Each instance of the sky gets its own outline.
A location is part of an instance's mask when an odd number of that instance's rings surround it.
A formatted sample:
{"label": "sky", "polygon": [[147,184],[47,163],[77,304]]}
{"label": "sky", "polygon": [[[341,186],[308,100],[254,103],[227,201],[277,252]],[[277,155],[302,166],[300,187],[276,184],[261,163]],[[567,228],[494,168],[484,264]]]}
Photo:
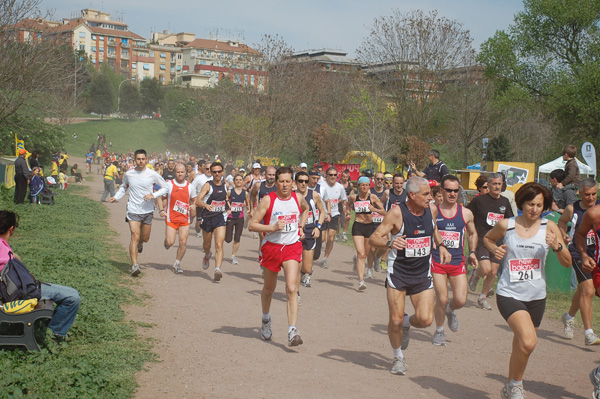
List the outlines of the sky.
{"label": "sky", "polygon": [[406,0],[402,1],[372,0],[368,3],[363,0],[289,0],[285,1],[263,0],[245,1],[241,0],[217,1],[202,1],[178,0],[173,2],[150,0],[41,0],[40,10],[51,11],[55,20],[80,15],[80,10],[87,8],[97,9],[111,14],[111,18],[120,17],[129,25],[129,30],[149,39],[152,31],[159,32],[166,30],[172,33],[184,32],[195,33],[197,38],[209,38],[210,33],[224,39],[240,38],[250,46],[257,44],[265,34],[278,35],[296,51],[311,49],[340,49],[345,51],[353,58],[368,32],[375,18],[392,15],[392,10],[397,8],[403,12],[419,9],[426,11],[437,10],[439,15],[462,23],[464,28],[470,31],[475,49],[479,49],[480,45],[498,30],[505,30],[513,21],[515,14],[523,9],[522,0]]}

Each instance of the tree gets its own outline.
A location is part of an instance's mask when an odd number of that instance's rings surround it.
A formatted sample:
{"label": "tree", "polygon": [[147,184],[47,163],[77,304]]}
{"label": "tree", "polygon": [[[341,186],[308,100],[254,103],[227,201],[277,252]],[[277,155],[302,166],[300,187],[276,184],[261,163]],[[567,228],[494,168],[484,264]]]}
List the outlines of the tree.
{"label": "tree", "polygon": [[18,133],[18,138],[24,140],[25,148],[31,152],[37,150],[40,154],[40,162],[49,164],[53,152],[63,148],[66,135],[64,130],[61,126],[47,123],[40,118],[24,117],[17,115],[13,115],[6,119],[0,127],[0,154],[6,154],[12,156],[15,154],[15,133]]}
{"label": "tree", "polygon": [[357,52],[359,58],[367,67],[366,72],[379,81],[401,112],[397,113],[398,140],[407,135],[426,137],[430,132],[431,122],[435,113],[436,99],[442,89],[442,85],[456,68],[473,65],[474,61],[474,52],[469,31],[464,29],[462,23],[439,16],[436,10],[426,14],[419,9],[405,14],[396,8],[390,16],[380,17],[373,22],[369,36],[365,38]]}
{"label": "tree", "polygon": [[134,114],[138,112],[140,103],[140,97],[137,86],[129,82],[122,83],[121,89],[119,105],[120,111],[126,114],[131,118]]}
{"label": "tree", "polygon": [[99,74],[92,79],[89,90],[90,102],[89,110],[99,114],[103,117],[104,115],[109,114],[115,110],[115,93],[108,77],[104,74]]}
{"label": "tree", "polygon": [[508,139],[504,134],[500,133],[499,135],[493,138],[489,141],[487,150],[486,155],[486,161],[512,161],[512,155],[509,144]]}
{"label": "tree", "polygon": [[315,149],[315,153],[319,160],[327,161],[333,163],[343,158],[344,155],[347,154],[350,148],[348,140],[344,139],[344,135],[339,131],[332,129],[327,124],[323,124],[313,131],[310,137]]}
{"label": "tree", "polygon": [[513,24],[505,31],[500,31],[484,43],[478,59],[487,66],[487,75],[499,78],[505,88],[516,86],[525,90],[538,101],[543,103],[545,112],[549,119],[554,118],[558,122],[563,138],[566,133],[585,135],[600,139],[600,2],[596,0],[524,0],[524,11],[517,13]]}
{"label": "tree", "polygon": [[159,111],[160,104],[164,97],[164,93],[158,80],[154,78],[150,79],[145,79],[140,83],[140,87],[139,91],[141,100],[140,108],[141,112],[148,115]]}

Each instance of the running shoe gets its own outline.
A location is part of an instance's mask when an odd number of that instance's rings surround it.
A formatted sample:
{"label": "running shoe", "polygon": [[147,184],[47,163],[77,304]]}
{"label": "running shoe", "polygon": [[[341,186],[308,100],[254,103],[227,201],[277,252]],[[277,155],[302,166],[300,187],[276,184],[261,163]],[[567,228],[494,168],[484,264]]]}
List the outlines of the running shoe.
{"label": "running shoe", "polygon": [[141,272],[141,271],[138,264],[134,264],[132,267],[131,272],[131,276],[135,277],[139,275]]}
{"label": "running shoe", "polygon": [[433,345],[438,346],[446,346],[446,343],[444,331],[437,331],[437,329],[434,333],[433,339],[432,341]]}
{"label": "running shoe", "polygon": [[404,356],[403,358],[398,357],[394,357],[392,361],[392,366],[391,371],[390,369],[391,374],[398,375],[406,375],[406,373],[407,367]]}
{"label": "running shoe", "polygon": [[596,345],[600,345],[600,337],[598,337],[598,335],[592,332],[593,333],[586,334],[585,337],[585,345],[588,346]]}
{"label": "running shoe", "polygon": [[478,307],[485,310],[492,310],[492,307],[488,304],[487,299],[488,298],[479,298],[477,301],[477,307]]}
{"label": "running shoe", "polygon": [[217,267],[218,268],[215,268],[214,276],[214,280],[215,282],[219,282],[223,275],[222,274],[221,269]]}
{"label": "running shoe", "polygon": [[342,238],[343,242],[347,242],[348,240],[348,238],[346,232],[344,232],[342,236]]}
{"label": "running shoe", "polygon": [[[401,349],[404,350],[408,347],[410,338],[409,334],[410,328],[410,326],[406,327],[403,326],[402,329],[402,336]],[[405,318],[408,317],[407,313],[406,315],[405,313]]]}
{"label": "running shoe", "polygon": [[231,261],[232,264],[235,265],[239,265],[239,261],[238,261],[236,256],[232,256]]}
{"label": "running shoe", "polygon": [[299,289],[297,294],[298,298],[298,306],[302,305],[301,304],[301,297]]}
{"label": "running shoe", "polygon": [[476,269],[472,269],[471,272],[468,284],[471,291],[477,291],[477,286],[479,279],[479,278],[476,273]]}
{"label": "running shoe", "polygon": [[321,264],[322,268],[327,269],[328,269],[327,258],[323,258]]}
{"label": "running shoe", "polygon": [[375,257],[373,263],[373,268],[375,272],[379,272],[381,271],[380,264],[380,258]]}
{"label": "running shoe", "polygon": [[590,371],[589,376],[592,383],[594,387],[593,398],[594,399],[600,399],[600,366]]}
{"label": "running shoe", "polygon": [[356,271],[357,269],[357,255],[354,255],[353,258],[353,271]]}
{"label": "running shoe", "polygon": [[203,257],[202,268],[203,270],[207,270],[209,268],[210,258],[212,256],[212,252],[207,253],[209,254],[205,254],[204,259]]}
{"label": "running shoe", "polygon": [[303,286],[306,287],[311,287],[311,278],[310,274],[305,274],[303,277]]}
{"label": "running shoe", "polygon": [[203,234],[201,232],[197,232],[196,235],[197,238],[203,238]]}
{"label": "running shoe", "polygon": [[505,385],[501,391],[502,398],[505,399],[525,399],[526,397],[525,392],[523,388],[523,385],[512,385],[512,386],[507,383]]}
{"label": "running shoe", "polygon": [[493,288],[491,288],[486,295],[487,298],[491,298],[490,297],[494,296],[495,292]]}
{"label": "running shoe", "polygon": [[454,311],[452,309],[450,312],[446,311],[447,322],[448,326],[451,331],[456,332],[459,330],[459,323],[456,315]]}
{"label": "running shoe", "polygon": [[367,278],[371,279],[373,276],[373,269],[371,268],[367,268],[365,278]]}
{"label": "running shoe", "polygon": [[174,264],[173,267],[173,272],[177,274],[182,274],[183,272],[182,268],[181,268],[180,264]]}
{"label": "running shoe", "polygon": [[574,337],[574,325],[575,319],[567,320],[567,313],[566,313],[562,315],[561,319],[563,323],[564,326],[563,335],[566,339],[573,339]]}
{"label": "running shoe", "polygon": [[269,341],[271,340],[272,336],[271,322],[271,318],[270,317],[267,321],[263,320],[262,319],[261,335],[264,340]]}
{"label": "running shoe", "polygon": [[341,235],[337,234],[335,236],[335,240],[337,243],[340,239],[340,236]]}
{"label": "running shoe", "polygon": [[366,290],[366,286],[364,280],[360,280],[358,285],[358,289],[359,291],[363,291]]}
{"label": "running shoe", "polygon": [[301,337],[298,331],[294,326],[289,332],[288,335],[288,345],[291,346],[298,346],[302,344],[303,342]]}
{"label": "running shoe", "polygon": [[387,264],[386,260],[382,259],[380,263],[381,269],[387,271],[388,267],[387,269]]}
{"label": "running shoe", "polygon": [[139,242],[138,244],[137,251],[138,249],[138,253],[142,253],[143,249],[143,242]]}

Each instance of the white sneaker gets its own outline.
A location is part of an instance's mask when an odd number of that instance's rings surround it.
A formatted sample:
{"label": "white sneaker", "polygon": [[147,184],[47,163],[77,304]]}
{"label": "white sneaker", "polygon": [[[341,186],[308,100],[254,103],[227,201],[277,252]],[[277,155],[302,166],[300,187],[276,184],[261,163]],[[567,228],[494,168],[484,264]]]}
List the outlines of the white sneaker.
{"label": "white sneaker", "polygon": [[183,272],[182,268],[181,268],[180,264],[174,264],[173,266],[173,270],[175,274],[182,274]]}
{"label": "white sneaker", "polygon": [[210,264],[210,257],[212,256],[212,252],[210,252],[204,256],[202,266],[203,270],[207,270],[209,268]]}
{"label": "white sneaker", "polygon": [[566,339],[573,339],[574,337],[574,324],[575,320],[574,318],[569,320],[567,320],[567,314],[569,313],[566,313],[562,315],[561,319],[563,323],[564,326],[563,335]]}
{"label": "white sneaker", "polygon": [[321,264],[322,268],[327,269],[328,269],[327,258],[323,258]]}
{"label": "white sneaker", "polygon": [[231,261],[232,264],[235,265],[239,265],[239,261],[237,260],[236,256],[232,256]]}
{"label": "white sneaker", "polygon": [[288,336],[288,345],[291,346],[296,346],[300,345],[304,342],[303,341],[297,329],[293,328],[289,331]]}
{"label": "white sneaker", "polygon": [[381,268],[380,267],[380,263],[381,259],[376,257],[375,256],[373,263],[373,268],[375,272],[380,272]]}
{"label": "white sneaker", "polygon": [[600,345],[600,337],[598,337],[598,335],[592,332],[593,333],[586,334],[585,337],[585,345],[588,346],[596,345]]}
{"label": "white sneaker", "polygon": [[342,236],[342,238],[343,242],[347,242],[348,240],[347,234],[344,232]]}
{"label": "white sneaker", "polygon": [[524,399],[526,398],[524,389],[522,385],[512,385],[512,386],[507,383],[505,385],[501,391],[501,395],[503,399]]}
{"label": "white sneaker", "polygon": [[135,277],[139,275],[141,272],[141,271],[138,264],[134,264],[132,267],[131,276]]}
{"label": "white sneaker", "polygon": [[215,268],[214,276],[214,280],[215,282],[219,282],[222,277],[222,273],[220,268],[216,267],[218,268]]}
{"label": "white sneaker", "polygon": [[372,268],[367,268],[365,278],[367,278],[371,279],[373,276]]}
{"label": "white sneaker", "polygon": [[364,281],[364,280],[360,280],[358,286],[358,290],[361,291],[367,290],[365,289],[367,288]]}

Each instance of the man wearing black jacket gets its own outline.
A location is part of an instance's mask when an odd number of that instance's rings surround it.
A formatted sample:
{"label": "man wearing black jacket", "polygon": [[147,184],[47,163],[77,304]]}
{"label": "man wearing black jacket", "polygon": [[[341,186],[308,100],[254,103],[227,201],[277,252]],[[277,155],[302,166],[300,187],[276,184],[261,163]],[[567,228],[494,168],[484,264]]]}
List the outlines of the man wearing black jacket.
{"label": "man wearing black jacket", "polygon": [[15,204],[23,204],[27,193],[27,189],[29,182],[29,178],[30,172],[29,167],[25,158],[27,152],[24,148],[19,150],[19,155],[15,161],[15,189],[14,200]]}

